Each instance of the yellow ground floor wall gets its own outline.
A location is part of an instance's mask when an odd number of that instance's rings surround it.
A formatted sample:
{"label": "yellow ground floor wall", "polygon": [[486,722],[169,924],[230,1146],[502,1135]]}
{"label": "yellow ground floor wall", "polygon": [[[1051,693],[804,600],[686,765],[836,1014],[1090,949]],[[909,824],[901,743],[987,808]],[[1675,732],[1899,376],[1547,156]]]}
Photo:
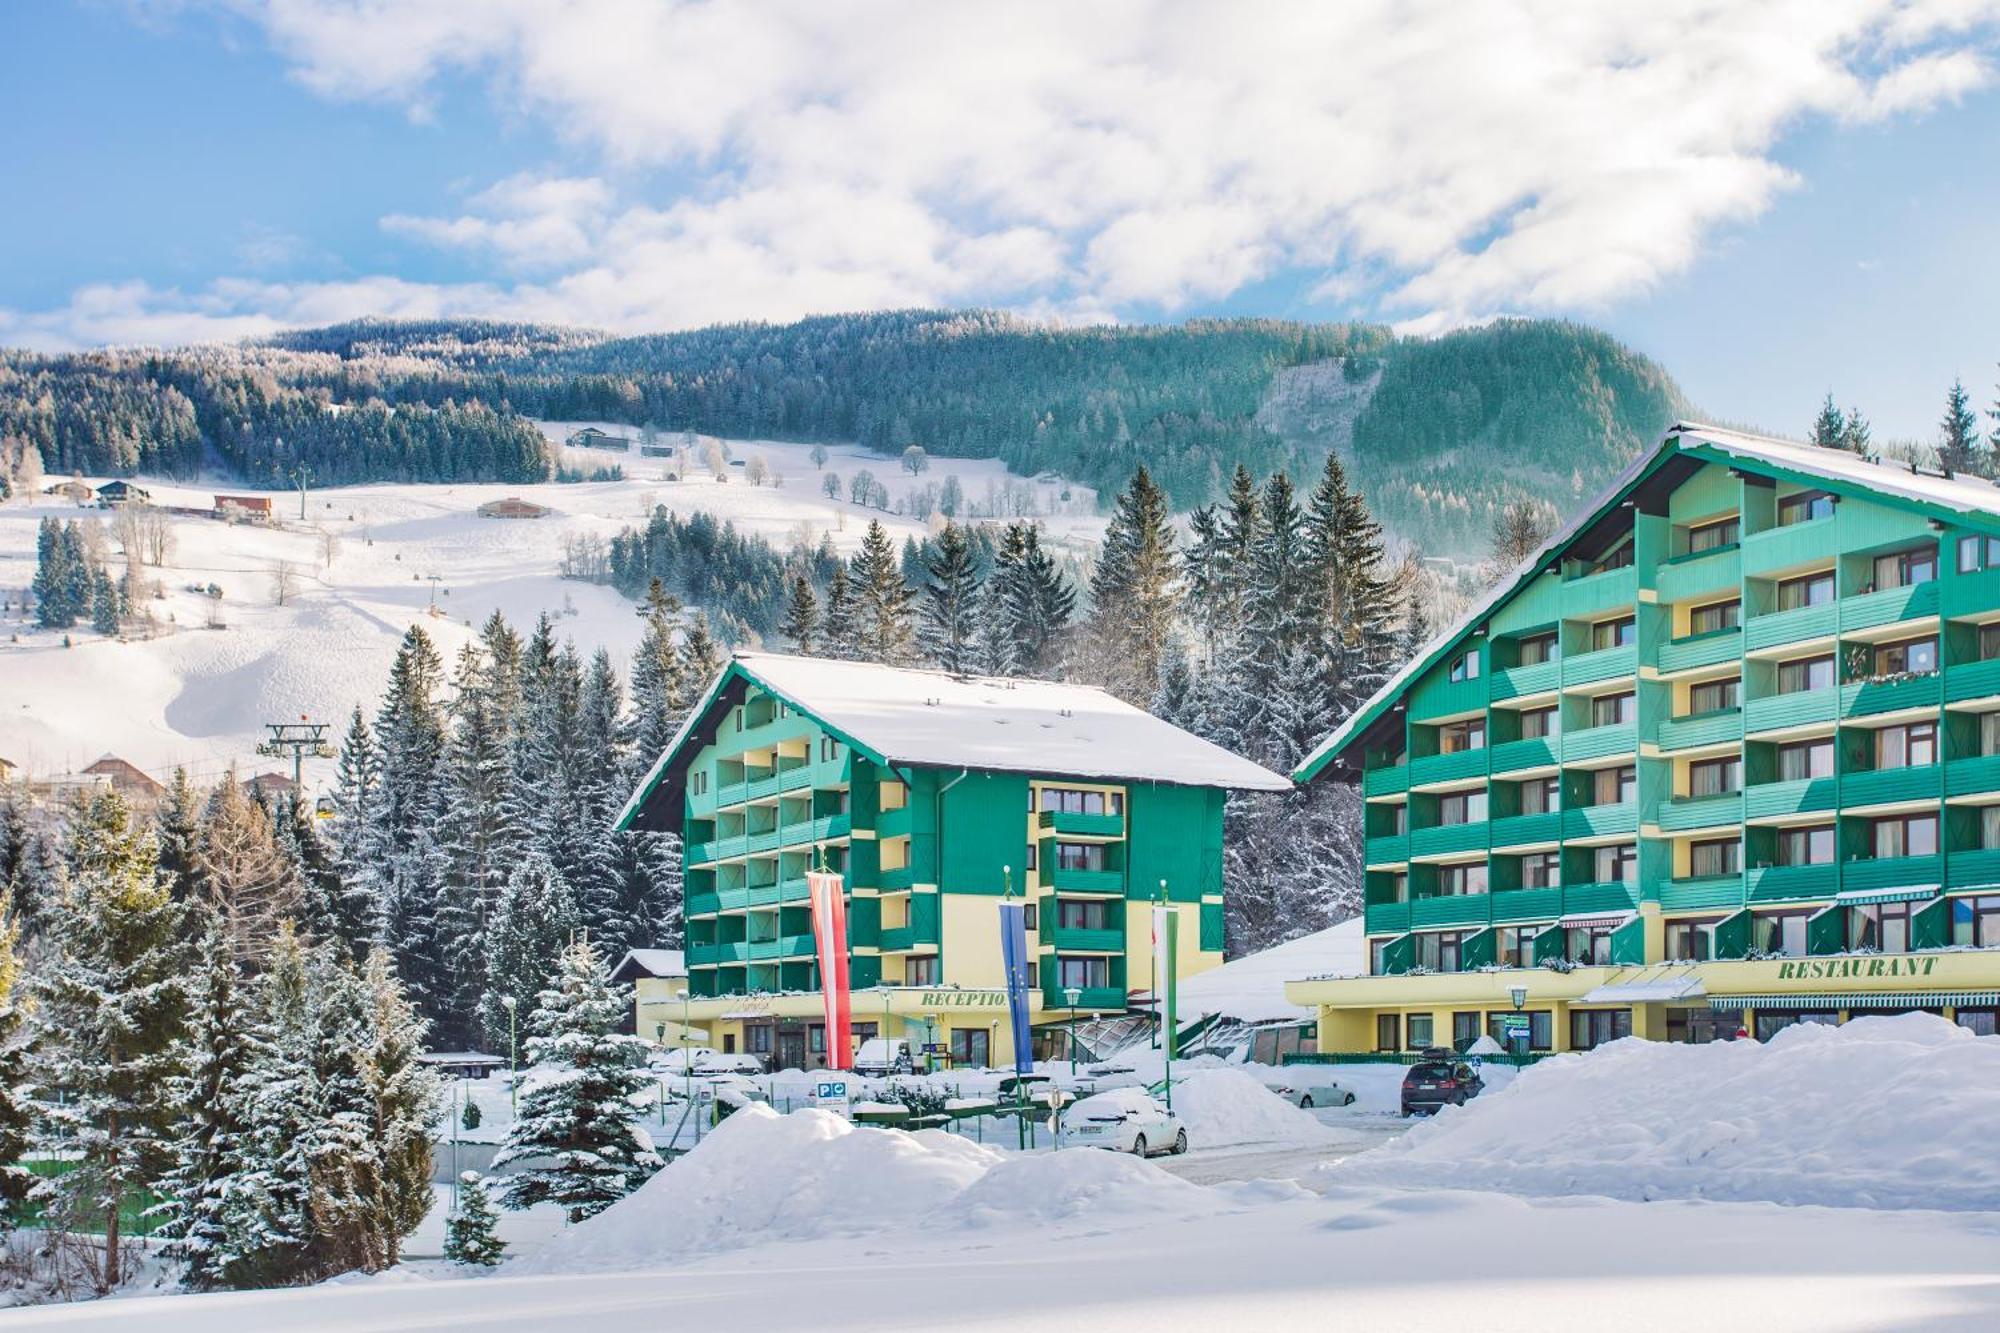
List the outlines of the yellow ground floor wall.
{"label": "yellow ground floor wall", "polygon": [[[950,1052],[953,1031],[964,1030],[986,1033],[988,1063],[998,1068],[1013,1064],[1014,1053],[1004,989],[965,987],[892,987],[857,991],[852,994],[851,1018],[857,1028],[870,1024],[889,1038],[909,1041],[914,1052],[933,1042]],[[811,1025],[824,1023],[823,1001],[818,994],[803,995],[728,997],[692,1001],[690,1022],[709,1036],[708,1044],[717,1050],[748,1051],[747,1028],[772,1022]],[[1031,1025],[1060,1021],[1068,1016],[1061,1012],[1030,1008]],[[808,1052],[807,1067],[825,1067],[824,1053]]]}

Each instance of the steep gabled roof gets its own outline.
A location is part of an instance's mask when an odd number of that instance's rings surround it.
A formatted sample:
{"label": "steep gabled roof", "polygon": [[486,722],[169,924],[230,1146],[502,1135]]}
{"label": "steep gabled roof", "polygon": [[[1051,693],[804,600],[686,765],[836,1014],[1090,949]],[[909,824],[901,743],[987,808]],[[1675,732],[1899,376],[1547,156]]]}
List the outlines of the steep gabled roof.
{"label": "steep gabled roof", "polygon": [[746,652],[733,657],[633,794],[618,818],[617,828],[629,827],[696,739],[709,734],[733,696],[725,694],[736,681],[753,682],[807,714],[858,752],[884,766],[970,769],[1113,781],[1144,781],[1245,790],[1288,790],[1287,779],[1091,686],[1017,678],[972,676],[830,659]]}
{"label": "steep gabled roof", "polygon": [[1299,783],[1311,782],[1358,737],[1373,725],[1415,680],[1455,650],[1496,609],[1521,591],[1568,547],[1670,460],[1683,456],[1723,464],[1748,473],[1866,498],[2000,534],[2000,486],[1980,478],[1917,470],[1907,465],[1874,462],[1856,454],[1682,421],[1668,431],[1658,446],[1631,462],[1597,499],[1562,527],[1401,670],[1305,758],[1291,775]]}

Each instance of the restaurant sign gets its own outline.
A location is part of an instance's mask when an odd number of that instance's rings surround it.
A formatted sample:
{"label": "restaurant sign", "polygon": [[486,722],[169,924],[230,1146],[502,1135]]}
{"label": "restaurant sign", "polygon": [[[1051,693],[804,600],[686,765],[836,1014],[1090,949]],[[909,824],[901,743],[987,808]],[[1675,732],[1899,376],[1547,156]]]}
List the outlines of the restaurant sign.
{"label": "restaurant sign", "polygon": [[1778,963],[1776,976],[1778,980],[1813,980],[1926,977],[1933,973],[1939,960],[1938,956],[1871,956],[1791,960]]}

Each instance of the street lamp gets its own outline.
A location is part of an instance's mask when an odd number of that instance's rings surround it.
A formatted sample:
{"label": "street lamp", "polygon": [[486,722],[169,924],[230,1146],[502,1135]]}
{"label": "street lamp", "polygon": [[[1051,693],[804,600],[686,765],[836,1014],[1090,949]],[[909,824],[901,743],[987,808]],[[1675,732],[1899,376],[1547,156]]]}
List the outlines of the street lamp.
{"label": "street lamp", "polygon": [[1073,1084],[1077,1071],[1077,1057],[1076,1014],[1082,992],[1080,988],[1070,987],[1064,989],[1064,995],[1070,1014],[1070,1021],[1068,1033],[1069,1042],[1070,1069]]}
{"label": "street lamp", "polygon": [[[1527,999],[1528,989],[1525,984],[1517,984],[1509,986],[1508,991],[1513,1009],[1517,1014],[1521,1012]],[[1523,1040],[1522,1049],[1515,1051],[1517,1055],[1525,1054],[1525,1049],[1531,1042]],[[1510,1033],[1510,1037],[1521,1032],[1521,1028],[1517,1025]]]}
{"label": "street lamp", "polygon": [[507,995],[502,997],[502,1003],[509,1015],[510,1045],[510,1109],[518,1119],[518,1071],[517,1016],[518,1001],[515,996]]}
{"label": "street lamp", "polygon": [[[665,1121],[665,1105],[664,1080],[663,1075],[655,1078],[658,1090],[658,1099],[659,1123],[664,1127]],[[665,1023],[656,1023],[656,1043],[664,1048],[666,1027]]]}

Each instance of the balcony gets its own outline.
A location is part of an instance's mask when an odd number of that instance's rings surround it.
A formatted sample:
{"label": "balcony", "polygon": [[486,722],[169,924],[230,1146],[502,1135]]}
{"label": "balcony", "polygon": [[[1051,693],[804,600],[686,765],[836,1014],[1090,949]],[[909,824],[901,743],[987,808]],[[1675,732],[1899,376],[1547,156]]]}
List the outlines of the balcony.
{"label": "balcony", "polygon": [[1558,659],[1497,671],[1492,678],[1491,693],[1493,700],[1505,700],[1557,690],[1561,682],[1562,664]]}
{"label": "balcony", "polygon": [[1636,645],[1609,648],[1572,657],[1564,664],[1563,683],[1567,687],[1589,684],[1635,674],[1637,661]]}
{"label": "balcony", "polygon": [[1372,797],[1397,794],[1407,790],[1410,778],[1408,764],[1395,764],[1365,770],[1362,776],[1363,796]]}
{"label": "balcony", "polygon": [[1943,865],[1941,856],[1925,856],[1861,859],[1848,862],[1842,868],[1840,886],[1843,891],[1916,887],[1941,884]]}
{"label": "balcony", "polygon": [[1945,674],[1945,696],[1948,702],[1954,703],[2000,695],[2000,659],[1954,664],[1947,666]]}
{"label": "balcony", "polygon": [[1823,557],[1835,547],[1833,519],[1828,517],[1746,534],[1742,542],[1743,568],[1747,575],[1756,576],[1793,568]]}
{"label": "balcony", "polygon": [[1745,896],[1745,877],[1741,874],[1678,878],[1665,881],[1659,887],[1659,900],[1662,911],[1696,910],[1712,908],[1741,906]]}
{"label": "balcony", "polygon": [[1121,814],[1050,811],[1039,812],[1037,823],[1040,832],[1076,839],[1093,839],[1112,840],[1124,837],[1124,818]]}
{"label": "balcony", "polygon": [[779,790],[788,792],[810,787],[814,785],[812,764],[802,764],[796,767],[782,770],[778,773]]}
{"label": "balcony", "polygon": [[1364,910],[1364,932],[1371,935],[1406,933],[1409,928],[1410,906],[1408,902],[1368,903]]}
{"label": "balcony", "polygon": [[1566,840],[1629,834],[1636,833],[1638,826],[1638,810],[1635,802],[1624,802],[1570,809],[1563,812],[1563,835]]}
{"label": "balcony", "polygon": [[1415,786],[1484,777],[1487,773],[1488,752],[1482,748],[1447,754],[1434,754],[1412,760],[1408,766],[1410,786]]}
{"label": "balcony", "polygon": [[760,800],[777,795],[782,789],[782,776],[776,773],[772,773],[765,776],[751,779],[744,784],[745,800]]}
{"label": "balcony", "polygon": [[1678,602],[1699,594],[1724,591],[1741,585],[1742,561],[1740,545],[1733,543],[1701,552],[1686,553],[1673,557],[1660,566],[1655,573],[1655,585],[1662,601]]}
{"label": "balcony", "polygon": [[1407,834],[1370,836],[1366,839],[1364,855],[1366,865],[1398,864],[1407,862],[1410,855],[1410,842]]}
{"label": "balcony", "polygon": [[1488,698],[1488,682],[1481,676],[1455,682],[1433,677],[1410,693],[1409,704],[1412,718],[1421,724],[1432,719],[1467,714],[1485,709]]}
{"label": "balcony", "polygon": [[875,818],[874,829],[879,838],[899,837],[911,833],[913,818],[910,808],[906,805],[902,807],[878,811]]}
{"label": "balcony", "polygon": [[1760,784],[1747,788],[1744,794],[1744,813],[1747,820],[1771,819],[1800,814],[1834,810],[1839,803],[1838,784],[1833,777]]}
{"label": "balcony", "polygon": [[[1082,1010],[1125,1010],[1128,996],[1122,987],[1091,987],[1081,988],[1075,1008]],[[1061,987],[1051,986],[1042,990],[1042,1008],[1052,1011],[1066,1011],[1071,1008],[1066,993]]]}
{"label": "balcony", "polygon": [[1855,681],[1841,686],[1840,693],[1843,713],[1849,716],[1867,716],[1913,709],[1936,709],[1942,699],[1942,676],[1934,673],[1876,680]]}
{"label": "balcony", "polygon": [[1488,826],[1484,820],[1476,822],[1435,826],[1413,830],[1408,837],[1411,857],[1437,856],[1484,849],[1488,844]]}
{"label": "balcony", "polygon": [[1824,898],[1834,896],[1838,880],[1838,866],[1827,864],[1764,867],[1749,871],[1747,878],[1749,899],[1754,902]]}
{"label": "balcony", "polygon": [[688,917],[705,917],[715,915],[720,909],[719,894],[712,892],[690,892],[685,899],[685,912]]}
{"label": "balcony", "polygon": [[1841,705],[1841,692],[1827,688],[1748,699],[1744,706],[1744,732],[1750,734],[1831,722],[1838,716]]}
{"label": "balcony", "polygon": [[1682,749],[1740,741],[1743,733],[1743,711],[1739,708],[1729,708],[1664,720],[1658,726],[1658,744],[1662,750]]}
{"label": "balcony", "polygon": [[2000,888],[2000,849],[1975,849],[1949,852],[1946,857],[1946,887],[1956,891]]}
{"label": "balcony", "polygon": [[1058,951],[1086,953],[1123,953],[1126,946],[1124,931],[1109,927],[1095,928],[1059,925],[1054,927],[1050,938]]}
{"label": "balcony", "polygon": [[753,855],[775,851],[781,845],[781,832],[775,828],[747,834],[744,839],[745,853]]}
{"label": "balcony", "polygon": [[1788,644],[1833,636],[1839,621],[1839,608],[1834,602],[1753,616],[1743,626],[1743,650],[1754,653]]}
{"label": "balcony", "polygon": [[1124,891],[1124,879],[1122,871],[1114,869],[1072,869],[1059,866],[1042,872],[1044,882],[1058,892],[1101,895],[1121,895]]}
{"label": "balcony", "polygon": [[1634,753],[1636,746],[1636,728],[1634,723],[1615,723],[1574,731],[1563,737],[1562,748],[1564,762],[1576,762]]}
{"label": "balcony", "polygon": [[747,961],[775,961],[781,959],[813,956],[815,949],[813,937],[809,935],[791,935],[756,941],[746,942]]}
{"label": "balcony", "polygon": [[1562,615],[1570,619],[1583,619],[1635,604],[1638,584],[1636,567],[1627,567],[1567,580],[1561,586]]}
{"label": "balcony", "polygon": [[1562,817],[1560,810],[1541,813],[1518,815],[1492,820],[1489,825],[1492,847],[1499,848],[1557,841],[1561,837]]}
{"label": "balcony", "polygon": [[1840,779],[1841,805],[1847,808],[1920,800],[1937,801],[1943,793],[1944,768],[1940,764],[1882,769],[1846,773]]}
{"label": "balcony", "polygon": [[916,927],[910,924],[885,928],[880,931],[880,950],[885,953],[908,951],[918,946],[919,940]]}
{"label": "balcony", "polygon": [[1559,887],[1546,887],[1495,891],[1491,896],[1490,920],[1496,924],[1508,924],[1526,921],[1550,920],[1563,914],[1563,890]]}
{"label": "balcony", "polygon": [[1744,637],[1740,628],[1730,628],[1673,640],[1661,647],[1657,655],[1657,666],[1662,673],[1670,673],[1736,661],[1741,657]]}
{"label": "balcony", "polygon": [[1744,804],[1743,794],[1739,792],[1703,797],[1676,797],[1660,804],[1657,814],[1658,827],[1664,832],[1678,832],[1724,825],[1734,825],[1742,823]]}
{"label": "balcony", "polygon": [[1924,583],[1851,596],[1840,602],[1840,625],[1843,632],[1872,628],[1938,615],[1940,589],[1936,579]]}
{"label": "balcony", "polygon": [[1960,573],[1948,572],[1941,595],[1942,614],[1955,618],[1984,613],[2000,605],[2000,567],[1981,571]]}
{"label": "balcony", "polygon": [[1490,747],[1491,771],[1496,774],[1539,767],[1552,766],[1558,762],[1560,737],[1537,737],[1506,742]]}
{"label": "balcony", "polygon": [[1410,928],[1414,930],[1448,928],[1466,925],[1483,925],[1490,919],[1490,894],[1484,893],[1457,894],[1415,898],[1408,904]]}
{"label": "balcony", "polygon": [[877,886],[886,893],[910,890],[914,883],[914,867],[906,865],[881,870],[877,877]]}
{"label": "balcony", "polygon": [[1637,886],[1619,882],[1566,885],[1562,890],[1562,915],[1574,915],[1590,913],[1606,914],[1631,910],[1636,907],[1638,896]]}
{"label": "balcony", "polygon": [[740,780],[732,783],[720,784],[716,787],[716,803],[718,807],[740,805],[748,799],[748,781]]}
{"label": "balcony", "polygon": [[1985,794],[2000,790],[2000,754],[1954,759],[1947,764],[1946,789],[1948,795],[1953,797]]}

